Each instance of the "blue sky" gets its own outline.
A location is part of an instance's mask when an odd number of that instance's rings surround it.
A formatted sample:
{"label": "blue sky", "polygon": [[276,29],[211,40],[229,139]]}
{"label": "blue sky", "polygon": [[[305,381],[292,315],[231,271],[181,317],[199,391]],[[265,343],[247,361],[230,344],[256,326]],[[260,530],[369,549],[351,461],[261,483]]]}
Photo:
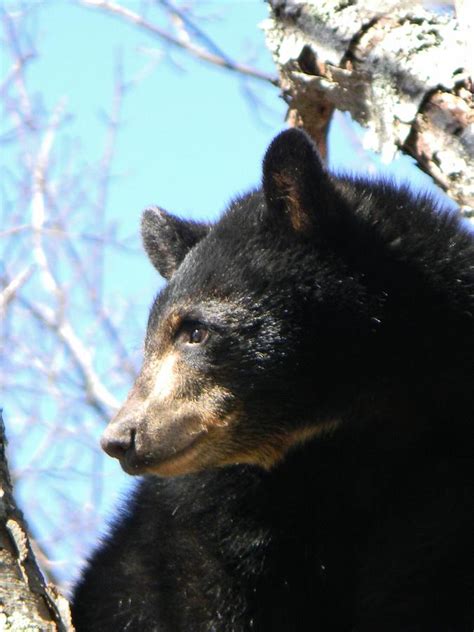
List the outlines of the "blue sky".
{"label": "blue sky", "polygon": [[[37,34],[39,54],[30,71],[31,85],[50,110],[63,98],[70,117],[67,130],[74,141],[79,162],[92,164],[99,158],[105,137],[104,115],[112,108],[115,67],[120,58],[125,80],[130,82],[138,75],[144,75],[124,98],[121,129],[112,168],[113,177],[107,211],[108,220],[117,221],[122,235],[136,233],[141,210],[148,205],[156,204],[184,216],[214,219],[231,197],[259,183],[261,158],[272,137],[283,127],[286,107],[276,87],[243,78],[195,60],[185,53],[169,48],[121,19],[67,0],[40,0],[37,4]],[[264,35],[258,25],[267,15],[266,5],[260,0],[237,1],[195,2],[197,16],[203,16],[204,21],[198,23],[221,49],[232,58],[255,66],[272,74],[276,73],[271,57],[264,45]],[[367,158],[354,135],[348,136],[349,124],[332,126],[330,161],[333,168],[364,171],[382,168],[376,158]],[[411,159],[401,159],[384,169],[399,178],[414,177],[417,185],[430,186],[430,180],[411,166]],[[123,277],[119,272],[121,261],[113,259],[107,278],[109,291],[123,292]],[[141,3],[133,0],[122,4],[139,13]],[[149,12],[150,21],[156,21],[157,14]]]}
{"label": "blue sky", "polygon": [[[106,133],[103,114],[111,110],[114,86],[114,70],[120,58],[125,80],[142,77],[125,96],[107,206],[107,221],[116,225],[119,237],[131,236],[137,248],[140,210],[153,203],[186,217],[215,219],[233,196],[259,184],[261,159],[267,146],[275,134],[284,127],[285,105],[275,87],[243,78],[195,60],[180,51],[170,51],[159,42],[119,19],[68,0],[37,1],[28,3],[31,12],[27,27],[36,42],[38,57],[27,68],[28,84],[36,102],[50,112],[62,99],[68,116],[63,131],[67,140],[67,154],[74,164],[93,169],[102,152]],[[200,2],[194,4],[197,23],[228,56],[272,74],[276,72],[258,25],[267,15],[266,5],[260,0]],[[109,250],[106,261],[105,290],[108,305],[113,306],[125,300],[133,303],[140,330],[144,330],[148,306],[162,281],[142,255]],[[383,170],[400,180],[410,179],[416,188],[432,188],[430,180],[413,167],[410,158],[399,159],[385,168],[377,158],[364,152],[360,143],[361,132],[346,116],[337,115],[330,136],[330,163],[332,168],[371,173]],[[121,473],[117,463],[93,450],[86,457],[92,461],[100,459],[106,488],[105,499],[100,508],[88,506],[87,510],[107,515],[116,501],[118,491],[131,480]],[[58,569],[58,575],[67,581],[77,570],[79,561],[71,556],[75,540],[82,539],[88,546],[97,539],[97,532],[68,533],[65,528],[64,538],[51,555],[69,560]],[[47,538],[48,517],[59,511],[53,500],[53,488],[47,483],[35,492],[44,496],[45,517],[29,511],[28,500],[31,489],[19,488],[20,498],[36,533]],[[15,445],[15,403],[5,399],[6,419],[17,462],[27,461],[32,447]],[[64,491],[75,497],[78,505],[87,504],[79,480],[64,473],[54,484],[54,493]],[[8,71],[10,60],[4,52],[1,62],[2,76]],[[138,12],[144,3],[129,1],[122,4]],[[149,10],[148,18],[155,23],[161,19],[158,11]],[[17,3],[8,2],[4,4],[14,12]],[[8,166],[9,156],[6,151],[1,161]],[[128,344],[137,347],[141,341],[131,340]],[[126,392],[114,393],[119,400]],[[0,121],[0,130],[7,127]]]}
{"label": "blue sky", "polygon": [[[118,19],[96,10],[65,2],[51,2],[40,13],[41,57],[34,66],[33,83],[51,109],[61,98],[66,97],[68,110],[74,114],[69,126],[71,135],[78,138],[78,160],[93,162],[98,158],[105,132],[101,114],[111,108],[114,85],[114,68],[118,58],[122,59],[124,79],[131,80],[162,57],[124,99],[123,121],[112,171],[114,175],[107,213],[110,219],[117,219],[123,234],[136,231],[141,210],[149,204],[157,204],[184,216],[215,218],[233,195],[258,184],[261,158],[270,139],[283,125],[285,106],[276,88],[241,78],[214,67],[197,62],[183,52],[166,50],[159,42]],[[275,73],[270,56],[264,47],[263,36],[257,25],[266,15],[266,8],[261,1],[198,3],[198,14],[215,14],[217,18],[201,23],[215,42],[231,56]],[[110,290],[121,291],[122,276],[110,274],[108,278]],[[130,9],[139,10],[139,2],[129,2]],[[120,262],[113,261],[113,267],[116,272]]]}
{"label": "blue sky", "polygon": [[[64,122],[55,142],[56,162],[70,161],[72,170],[93,171],[102,154],[106,137],[105,114],[112,110],[116,62],[121,61],[125,82],[143,76],[125,95],[106,212],[107,223],[115,224],[118,237],[129,237],[138,254],[110,249],[106,251],[105,295],[110,311],[127,301],[133,306],[139,339],[122,330],[132,354],[138,354],[150,304],[162,281],[139,250],[139,223],[141,210],[152,203],[189,217],[215,218],[232,196],[258,184],[261,158],[270,140],[283,125],[285,107],[275,87],[242,79],[219,69],[199,63],[182,52],[169,50],[137,29],[103,13],[65,0],[28,3],[29,16],[23,24],[23,35],[35,43],[37,57],[25,68],[29,95],[40,110],[50,113],[61,102],[64,108]],[[71,581],[81,562],[77,553],[86,554],[104,528],[88,518],[95,512],[104,519],[115,505],[120,490],[131,484],[131,479],[122,473],[117,463],[91,447],[73,429],[84,427],[98,439],[104,421],[94,419],[89,410],[69,411],[58,428],[55,407],[44,397],[35,412],[37,421],[26,433],[22,431],[22,411],[15,397],[4,392],[3,402],[13,468],[23,473],[15,489],[36,538],[45,545],[49,556],[58,562],[53,571],[61,581]],[[199,2],[195,14],[207,17],[198,23],[228,55],[274,74],[274,69],[257,24],[267,15],[264,4],[257,2]],[[10,144],[0,157],[3,174],[15,170],[15,154]],[[77,302],[76,326],[83,331],[91,326]],[[0,61],[2,77],[8,73],[11,61],[5,46]],[[0,202],[8,226],[9,204],[7,193]],[[99,339],[94,354],[96,365],[100,369],[102,344]],[[0,120],[0,133],[9,132],[11,120]],[[8,6],[13,17],[21,5],[9,1]],[[119,399],[125,398],[126,386],[113,393]],[[129,8],[139,11],[142,3],[128,2]],[[150,21],[159,21],[159,12],[149,12]],[[58,163],[52,171],[52,178],[65,167]],[[25,375],[34,389],[35,372]],[[91,480],[91,471],[99,472],[101,481]],[[94,216],[85,219],[94,232]],[[45,451],[40,447],[52,439],[54,443]],[[99,495],[102,503],[97,507],[91,499]],[[55,525],[53,547],[47,547]],[[22,391],[19,398],[35,397]],[[77,211],[90,214],[89,207]]]}

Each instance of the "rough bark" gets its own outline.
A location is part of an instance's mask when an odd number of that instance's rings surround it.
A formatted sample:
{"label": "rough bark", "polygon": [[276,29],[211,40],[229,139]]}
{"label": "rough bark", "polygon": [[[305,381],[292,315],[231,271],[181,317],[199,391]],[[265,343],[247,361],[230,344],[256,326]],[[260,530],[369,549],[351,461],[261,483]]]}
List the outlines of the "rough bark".
{"label": "rough bark", "polygon": [[12,486],[5,454],[5,438],[3,420],[0,412],[0,629],[7,631],[38,632],[73,632],[67,600],[62,597],[54,586],[46,584],[34,557],[29,540],[25,521],[14,500],[12,492]]}
{"label": "rough bark", "polygon": [[365,145],[382,153],[382,159],[389,161],[398,149],[413,156],[420,167],[434,179],[461,208],[466,216],[472,216],[474,207],[474,104],[471,79],[466,70],[469,58],[464,35],[454,18],[433,14],[410,2],[382,0],[312,0],[304,2],[292,0],[268,0],[271,16],[264,24],[267,42],[279,70],[281,88],[289,106],[289,116],[292,123],[304,126],[324,150],[325,136],[333,108],[350,112],[353,118],[367,128]]}

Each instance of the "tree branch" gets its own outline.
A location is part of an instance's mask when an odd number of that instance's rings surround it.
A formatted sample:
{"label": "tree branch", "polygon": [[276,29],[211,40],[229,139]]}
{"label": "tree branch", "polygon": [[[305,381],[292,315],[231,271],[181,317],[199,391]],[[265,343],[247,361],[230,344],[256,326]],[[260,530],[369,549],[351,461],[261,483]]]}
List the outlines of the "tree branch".
{"label": "tree branch", "polygon": [[2,416],[0,412],[0,564],[2,571],[0,575],[0,617],[3,630],[40,630],[46,632],[73,632],[68,604],[65,598],[60,595],[54,586],[46,585],[34,557],[28,536],[27,528],[23,517],[14,500],[5,452],[6,441]]}
{"label": "tree branch", "polygon": [[25,305],[30,312],[43,324],[56,333],[58,337],[63,343],[70,354],[83,379],[84,387],[88,402],[96,409],[99,414],[105,417],[109,417],[111,412],[115,412],[120,406],[119,402],[108,390],[103,384],[93,368],[89,352],[75,332],[71,324],[65,320],[58,322],[55,317],[53,311],[46,307],[38,304],[33,305],[24,299],[21,299],[21,303]]}
{"label": "tree branch", "polygon": [[5,279],[5,285],[0,294],[0,317],[4,318],[9,303],[13,300],[20,289],[29,279],[34,269],[32,265],[30,265],[20,271],[14,279],[10,280]]}
{"label": "tree branch", "polygon": [[320,110],[331,113],[332,108],[349,111],[353,118],[368,129],[364,145],[382,153],[382,159],[389,161],[398,148],[412,155],[418,163],[463,209],[467,216],[474,208],[474,105],[471,80],[468,76],[463,34],[453,18],[430,13],[415,5],[414,9],[407,8],[407,3],[387,0],[374,2],[355,0],[349,3],[344,0],[322,0],[296,3],[290,0],[269,0],[273,16],[265,24],[267,42],[280,71],[280,84],[292,112],[296,111],[298,122],[311,132],[311,127],[320,124]]}
{"label": "tree branch", "polygon": [[119,4],[108,0],[80,0],[81,4],[100,9],[120,17],[144,30],[155,37],[157,37],[173,47],[182,49],[203,61],[230,71],[242,74],[250,77],[277,85],[277,80],[265,73],[249,66],[231,61],[226,57],[212,53],[192,43],[191,41],[174,37],[169,33],[163,29],[145,20],[142,16]]}

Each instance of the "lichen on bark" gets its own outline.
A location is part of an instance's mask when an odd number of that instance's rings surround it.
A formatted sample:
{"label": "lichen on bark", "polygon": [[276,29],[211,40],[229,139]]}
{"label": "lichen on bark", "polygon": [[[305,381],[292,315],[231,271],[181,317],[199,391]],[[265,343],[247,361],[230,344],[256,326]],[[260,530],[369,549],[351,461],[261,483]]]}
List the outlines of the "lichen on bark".
{"label": "lichen on bark", "polygon": [[468,74],[464,33],[452,16],[437,15],[425,10],[415,3],[391,0],[309,0],[305,2],[288,0],[269,0],[270,18],[263,23],[268,46],[278,67],[282,92],[289,106],[289,116],[293,124],[302,125],[322,147],[321,129],[326,132],[333,109],[351,112],[351,116],[367,129],[364,145],[381,153],[382,159],[389,162],[398,149],[413,156],[417,162],[460,206],[467,217],[474,210],[474,105],[471,79]]}
{"label": "lichen on bark", "polygon": [[29,540],[25,521],[15,502],[5,453],[6,441],[2,416],[0,410],[0,630],[7,632],[73,632],[67,600],[61,595],[54,586],[47,585],[36,562]]}

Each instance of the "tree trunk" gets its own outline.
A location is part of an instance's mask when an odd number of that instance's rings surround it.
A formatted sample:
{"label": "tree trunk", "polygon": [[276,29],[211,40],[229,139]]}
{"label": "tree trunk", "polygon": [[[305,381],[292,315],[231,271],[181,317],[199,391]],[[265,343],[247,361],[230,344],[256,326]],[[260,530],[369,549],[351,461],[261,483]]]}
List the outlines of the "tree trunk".
{"label": "tree trunk", "polygon": [[368,129],[365,145],[382,153],[382,160],[391,160],[397,148],[413,156],[420,167],[434,179],[460,207],[465,216],[474,216],[474,104],[471,79],[468,74],[469,58],[464,34],[455,19],[428,12],[415,3],[383,0],[321,0],[303,2],[292,0],[268,0],[272,14],[264,25],[268,45],[279,70],[281,87],[289,108],[289,118],[293,124],[302,126],[313,136],[324,153],[325,139],[330,118],[334,109],[349,111],[353,118]]}
{"label": "tree trunk", "polygon": [[67,600],[51,585],[46,585],[35,559],[31,548],[24,519],[16,505],[12,493],[12,486],[5,454],[6,442],[3,421],[0,412],[0,629],[5,631],[40,632],[73,632]]}

